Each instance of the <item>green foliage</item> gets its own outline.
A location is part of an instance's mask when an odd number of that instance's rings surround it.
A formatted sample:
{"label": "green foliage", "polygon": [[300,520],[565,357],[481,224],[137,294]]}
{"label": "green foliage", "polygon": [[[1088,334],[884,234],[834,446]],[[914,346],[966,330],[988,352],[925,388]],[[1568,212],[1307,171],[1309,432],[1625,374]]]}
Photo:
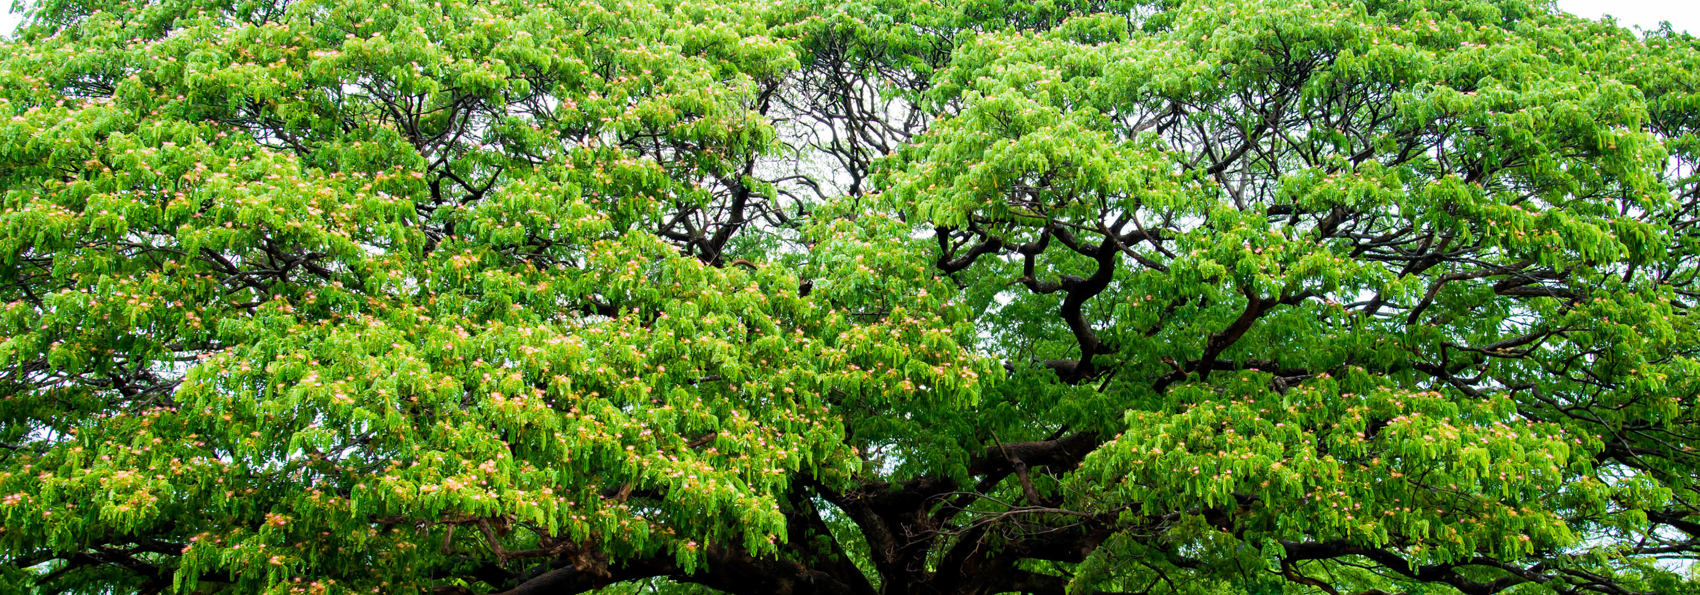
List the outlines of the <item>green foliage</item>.
{"label": "green foliage", "polygon": [[0,591],[28,593],[790,593],[1693,593],[1700,548],[1700,313],[1700,40],[1668,30],[1632,33],[1524,0],[968,2],[357,0],[110,2],[49,0],[29,5],[27,24],[0,51]]}

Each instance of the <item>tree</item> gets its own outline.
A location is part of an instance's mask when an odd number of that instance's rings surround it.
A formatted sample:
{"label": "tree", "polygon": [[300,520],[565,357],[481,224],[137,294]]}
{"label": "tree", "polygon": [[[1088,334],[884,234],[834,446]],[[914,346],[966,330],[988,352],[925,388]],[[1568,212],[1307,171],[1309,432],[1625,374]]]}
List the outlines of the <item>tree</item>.
{"label": "tree", "polygon": [[1700,548],[1700,135],[1700,40],[1666,29],[1639,34],[1566,15],[1534,0],[962,1],[172,0],[41,0],[0,59],[0,591],[27,593],[575,593],[609,587],[742,593],[1693,593]]}

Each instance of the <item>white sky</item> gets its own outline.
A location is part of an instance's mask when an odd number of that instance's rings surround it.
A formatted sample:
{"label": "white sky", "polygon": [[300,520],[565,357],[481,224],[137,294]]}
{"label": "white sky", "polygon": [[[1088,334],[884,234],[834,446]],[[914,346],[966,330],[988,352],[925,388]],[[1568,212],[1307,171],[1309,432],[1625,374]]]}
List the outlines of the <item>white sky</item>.
{"label": "white sky", "polygon": [[[1598,18],[1608,14],[1616,17],[1622,26],[1650,28],[1665,20],[1670,21],[1676,29],[1700,35],[1700,3],[1693,0],[1556,0],[1560,9],[1585,17]],[[8,10],[12,4],[12,0],[0,0],[0,35],[9,35],[16,25],[19,18]]]}
{"label": "white sky", "polygon": [[1670,21],[1675,29],[1700,35],[1700,3],[1692,0],[1557,0],[1559,9],[1581,16],[1596,19],[1608,14],[1615,17],[1622,26],[1631,27],[1654,28],[1662,21]]}

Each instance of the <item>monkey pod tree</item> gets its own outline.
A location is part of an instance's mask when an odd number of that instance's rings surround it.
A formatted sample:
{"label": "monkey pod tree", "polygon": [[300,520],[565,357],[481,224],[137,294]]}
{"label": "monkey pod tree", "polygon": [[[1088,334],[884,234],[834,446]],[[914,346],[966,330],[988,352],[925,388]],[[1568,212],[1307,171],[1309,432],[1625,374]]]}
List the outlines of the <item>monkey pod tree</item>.
{"label": "monkey pod tree", "polygon": [[742,593],[1700,593],[1688,570],[1700,555],[1697,290],[1700,273],[1700,41],[1666,30],[1638,35],[1524,0],[966,2],[355,0],[117,2],[43,0],[0,57],[0,591],[27,593],[573,593],[605,588]]}

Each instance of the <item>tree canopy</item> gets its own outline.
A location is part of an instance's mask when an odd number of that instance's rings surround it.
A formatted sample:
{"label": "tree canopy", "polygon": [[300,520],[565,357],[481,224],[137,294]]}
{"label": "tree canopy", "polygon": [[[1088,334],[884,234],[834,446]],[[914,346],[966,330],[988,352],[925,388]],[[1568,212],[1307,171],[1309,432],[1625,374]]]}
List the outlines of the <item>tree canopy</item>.
{"label": "tree canopy", "polygon": [[19,593],[308,593],[567,594],[601,589],[750,594],[1557,594],[1700,593],[1700,194],[1700,40],[1668,29],[1638,33],[1564,14],[1539,0],[156,0],[36,0],[15,37],[0,44],[0,591]]}

